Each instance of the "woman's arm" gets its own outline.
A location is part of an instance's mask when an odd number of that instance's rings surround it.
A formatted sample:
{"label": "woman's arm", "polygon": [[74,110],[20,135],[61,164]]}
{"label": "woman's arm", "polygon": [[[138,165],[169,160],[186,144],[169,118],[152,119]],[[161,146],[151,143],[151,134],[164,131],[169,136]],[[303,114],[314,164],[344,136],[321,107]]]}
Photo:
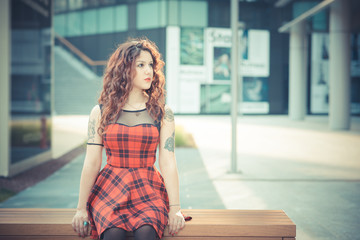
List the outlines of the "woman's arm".
{"label": "woman's arm", "polygon": [[90,114],[88,125],[88,143],[101,144],[99,145],[87,145],[86,153],[81,176],[80,185],[79,198],[77,207],[77,211],[73,219],[72,224],[75,231],[81,236],[86,236],[90,230],[90,226],[86,227],[82,224],[86,221],[88,221],[88,217],[86,209],[86,204],[92,188],[101,167],[102,157],[102,137],[98,134],[97,130],[99,126],[100,122],[101,113],[100,109],[97,104],[92,110]]}
{"label": "woman's arm", "polygon": [[159,160],[159,164],[161,172],[165,182],[166,189],[168,194],[170,206],[169,217],[169,234],[176,234],[180,229],[184,227],[185,222],[183,217],[180,211],[179,184],[178,171],[176,163],[175,152],[175,130],[174,115],[171,109],[167,106],[165,106],[165,114],[163,122],[160,133]]}

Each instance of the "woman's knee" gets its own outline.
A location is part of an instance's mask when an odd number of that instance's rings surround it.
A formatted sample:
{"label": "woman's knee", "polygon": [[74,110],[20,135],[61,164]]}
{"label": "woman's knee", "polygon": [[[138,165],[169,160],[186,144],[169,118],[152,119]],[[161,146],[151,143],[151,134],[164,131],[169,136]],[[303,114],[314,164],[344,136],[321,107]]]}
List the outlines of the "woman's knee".
{"label": "woman's knee", "polygon": [[126,238],[126,230],[125,230],[121,228],[113,227],[114,228],[109,228],[104,231],[103,236],[103,240],[125,240]]}
{"label": "woman's knee", "polygon": [[153,226],[146,224],[147,225],[143,225],[134,231],[134,234],[135,240],[155,240],[156,238],[156,232]]}

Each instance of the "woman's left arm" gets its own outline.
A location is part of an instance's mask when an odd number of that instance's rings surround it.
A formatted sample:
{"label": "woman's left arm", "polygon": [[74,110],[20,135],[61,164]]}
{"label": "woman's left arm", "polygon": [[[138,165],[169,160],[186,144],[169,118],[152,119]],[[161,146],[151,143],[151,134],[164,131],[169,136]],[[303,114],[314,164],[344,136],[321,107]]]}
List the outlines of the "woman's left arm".
{"label": "woman's left arm", "polygon": [[181,229],[185,226],[185,221],[183,216],[181,212],[179,193],[179,182],[178,171],[176,163],[175,152],[175,130],[174,115],[171,109],[166,105],[165,108],[165,114],[161,128],[160,135],[159,158],[159,164],[161,172],[165,182],[165,186],[168,194],[170,206],[168,225],[169,225],[169,234],[174,235]]}

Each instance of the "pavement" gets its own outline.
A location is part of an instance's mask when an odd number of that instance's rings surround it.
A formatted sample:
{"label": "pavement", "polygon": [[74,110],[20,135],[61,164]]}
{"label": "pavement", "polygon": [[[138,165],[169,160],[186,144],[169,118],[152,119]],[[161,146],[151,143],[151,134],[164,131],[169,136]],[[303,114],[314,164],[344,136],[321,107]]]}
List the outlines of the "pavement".
{"label": "pavement", "polygon": [[[231,120],[229,116],[175,116],[175,122],[193,135],[198,149],[180,148],[175,149],[180,179],[180,191],[182,208],[207,209],[283,209],[297,226],[297,239],[305,240],[312,239],[326,240],[333,239],[337,240],[360,239],[360,117],[353,117],[350,131],[329,131],[327,116],[307,116],[305,121],[293,121],[283,114],[274,116],[240,116],[238,120],[237,135],[237,172],[230,172],[231,160]],[[0,208],[23,207],[60,208],[76,208],[80,175],[84,157],[83,153],[43,181],[23,191],[0,204]],[[87,116],[55,116],[54,121],[54,154],[61,155],[86,139]]]}

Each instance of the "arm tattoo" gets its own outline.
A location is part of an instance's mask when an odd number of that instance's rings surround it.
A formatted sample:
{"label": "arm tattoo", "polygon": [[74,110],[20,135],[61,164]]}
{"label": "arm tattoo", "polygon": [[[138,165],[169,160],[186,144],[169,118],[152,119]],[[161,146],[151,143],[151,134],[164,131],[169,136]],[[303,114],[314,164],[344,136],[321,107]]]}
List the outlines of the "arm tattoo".
{"label": "arm tattoo", "polygon": [[90,141],[90,140],[94,141],[95,137],[95,121],[94,119],[90,119],[88,125],[88,141]]}
{"label": "arm tattoo", "polygon": [[175,134],[175,130],[172,135],[165,141],[165,145],[164,148],[171,152],[174,152],[174,147],[175,139],[174,141]]}
{"label": "arm tattoo", "polygon": [[170,108],[166,108],[165,110],[165,114],[164,118],[168,121],[170,122],[174,121],[174,115],[171,109]]}

